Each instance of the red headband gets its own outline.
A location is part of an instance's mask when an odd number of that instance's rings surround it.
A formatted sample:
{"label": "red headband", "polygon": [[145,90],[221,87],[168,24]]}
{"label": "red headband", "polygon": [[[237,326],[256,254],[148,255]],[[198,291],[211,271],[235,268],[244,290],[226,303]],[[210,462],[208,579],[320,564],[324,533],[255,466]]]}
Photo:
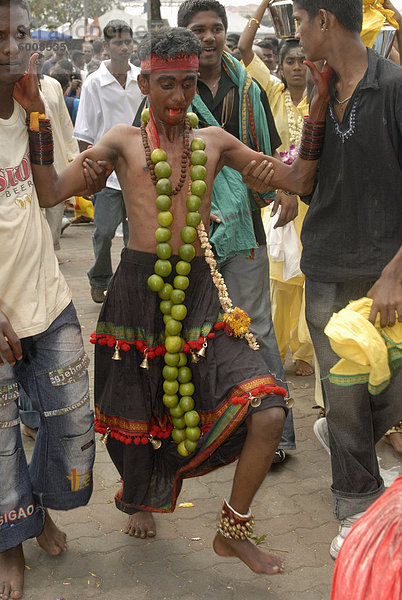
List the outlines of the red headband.
{"label": "red headband", "polygon": [[196,54],[186,55],[178,55],[171,57],[163,58],[160,56],[154,54],[149,57],[141,61],[141,68],[142,72],[146,72],[168,70],[193,70],[198,71],[199,65],[199,59]]}

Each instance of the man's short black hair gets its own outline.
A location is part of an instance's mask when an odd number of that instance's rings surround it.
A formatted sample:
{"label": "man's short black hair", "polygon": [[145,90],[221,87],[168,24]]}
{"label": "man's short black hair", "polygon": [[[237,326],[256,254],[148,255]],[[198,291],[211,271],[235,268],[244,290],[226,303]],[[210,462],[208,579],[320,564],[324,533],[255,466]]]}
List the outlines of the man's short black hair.
{"label": "man's short black hair", "polygon": [[71,82],[71,74],[65,70],[60,68],[56,68],[51,72],[51,77],[58,81],[61,85],[63,90],[63,92],[68,88]]}
{"label": "man's short black hair", "polygon": [[100,40],[94,40],[92,45],[94,54],[98,54],[102,52],[103,50],[103,42]]}
{"label": "man's short black hair", "polygon": [[144,60],[153,54],[159,56],[164,59],[173,58],[179,55],[183,55],[188,56],[194,53],[199,57],[201,53],[201,43],[191,31],[187,29],[179,27],[176,28],[164,27],[147,35],[140,43],[138,47],[138,55],[140,60]]}
{"label": "man's short black hair", "polygon": [[78,50],[73,50],[71,53],[71,58],[73,62],[76,62],[76,59],[80,57],[84,57],[84,53],[82,51]]}
{"label": "man's short black hair", "polygon": [[227,40],[235,42],[235,43],[237,47],[240,37],[240,35],[235,33],[228,33],[226,37],[226,41]]}
{"label": "man's short black hair", "polygon": [[116,36],[117,33],[128,32],[133,39],[133,33],[132,29],[128,23],[120,19],[115,19],[110,21],[106,25],[103,30],[103,37],[106,42],[110,42],[111,39]]}
{"label": "man's short black hair", "polygon": [[360,33],[362,28],[363,13],[362,0],[294,0],[294,4],[300,9],[305,10],[308,14],[310,20],[314,19],[321,8],[333,14],[341,25],[347,30]]}
{"label": "man's short black hair", "polygon": [[71,62],[67,59],[64,59],[60,61],[56,62],[57,68],[60,68],[72,74],[74,68]]}
{"label": "man's short black hair", "polygon": [[221,18],[225,31],[227,31],[228,25],[226,11],[223,5],[216,0],[185,0],[180,6],[177,18],[178,27],[187,27],[191,22],[196,14],[200,12],[213,11]]}
{"label": "man's short black hair", "polygon": [[271,50],[274,54],[276,54],[275,49],[273,45],[269,40],[265,39],[262,40],[256,44],[258,47]]}

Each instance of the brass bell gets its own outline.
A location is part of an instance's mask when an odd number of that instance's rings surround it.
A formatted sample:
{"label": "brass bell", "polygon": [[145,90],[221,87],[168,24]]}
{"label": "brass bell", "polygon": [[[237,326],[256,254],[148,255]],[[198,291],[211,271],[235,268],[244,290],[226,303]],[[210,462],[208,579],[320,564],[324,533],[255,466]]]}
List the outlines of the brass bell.
{"label": "brass bell", "polygon": [[147,355],[148,354],[144,354],[144,358],[140,364],[140,366],[141,368],[149,370],[150,367],[149,362]]}
{"label": "brass bell", "polygon": [[285,403],[288,409],[292,408],[294,406],[295,402],[293,398],[289,397],[290,398],[285,398]]}
{"label": "brass bell", "polygon": [[160,439],[150,438],[150,442],[152,446],[155,450],[157,450],[161,447],[162,443]]}
{"label": "brass bell", "polygon": [[205,357],[206,354],[207,342],[205,341],[200,349],[197,353],[197,356],[201,358]]}
{"label": "brass bell", "polygon": [[261,398],[262,397],[251,397],[250,403],[253,408],[256,408],[260,406],[262,401]]}
{"label": "brass bell", "polygon": [[112,356],[112,360],[118,361],[122,360],[120,354],[118,343],[116,341],[115,350]]}
{"label": "brass bell", "polygon": [[105,445],[107,444],[108,440],[111,430],[110,428],[107,428],[106,432],[101,436],[100,441]]}
{"label": "brass bell", "polygon": [[199,361],[199,356],[197,356],[197,354],[192,351],[191,354],[191,362],[194,363],[198,363]]}

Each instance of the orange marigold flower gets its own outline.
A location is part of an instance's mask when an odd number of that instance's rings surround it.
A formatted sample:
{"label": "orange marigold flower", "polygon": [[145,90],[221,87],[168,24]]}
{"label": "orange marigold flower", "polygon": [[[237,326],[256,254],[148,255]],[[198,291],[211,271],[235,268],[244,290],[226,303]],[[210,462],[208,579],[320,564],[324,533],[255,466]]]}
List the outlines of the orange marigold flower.
{"label": "orange marigold flower", "polygon": [[224,322],[226,323],[232,332],[232,335],[236,337],[241,337],[248,332],[249,327],[251,320],[247,313],[243,310],[237,307],[234,307],[233,311],[225,313],[223,317]]}

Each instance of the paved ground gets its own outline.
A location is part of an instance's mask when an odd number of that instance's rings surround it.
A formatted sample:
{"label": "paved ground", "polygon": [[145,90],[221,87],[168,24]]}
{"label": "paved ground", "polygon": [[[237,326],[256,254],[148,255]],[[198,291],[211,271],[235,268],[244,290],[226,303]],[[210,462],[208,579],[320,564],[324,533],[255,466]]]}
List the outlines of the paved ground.
{"label": "paved ground", "polygon": [[[291,363],[287,372],[291,392],[296,401],[294,409],[297,447],[284,464],[272,468],[252,505],[256,520],[256,534],[266,537],[263,544],[285,559],[286,569],[284,574],[271,577],[255,575],[236,560],[219,558],[211,549],[216,517],[221,505],[221,498],[229,493],[234,467],[228,466],[203,477],[186,481],[179,501],[193,503],[192,507],[178,507],[174,514],[158,516],[158,537],[144,541],[126,536],[121,530],[127,518],[114,507],[113,496],[119,486],[117,472],[110,461],[104,446],[98,440],[95,473],[95,489],[89,505],[66,513],[52,513],[58,525],[66,531],[69,539],[69,552],[53,559],[46,555],[32,539],[24,544],[27,569],[24,599],[34,600],[82,600],[86,598],[152,600],[323,600],[329,600],[333,563],[328,553],[330,540],[337,532],[337,526],[333,518],[330,491],[330,466],[329,457],[314,436],[312,426],[318,412],[314,409],[314,377],[295,377]],[[62,239],[62,249],[58,254],[63,261],[62,270],[72,290],[74,300],[82,325],[87,352],[92,357],[93,347],[88,341],[95,324],[100,307],[91,301],[86,273],[92,262],[91,226],[81,225],[68,227]],[[381,442],[378,447],[382,467],[389,468],[399,463],[397,457],[387,445]],[[122,243],[121,239],[114,239],[113,260],[117,264]],[[32,450],[33,442],[26,440],[27,453]]]}

